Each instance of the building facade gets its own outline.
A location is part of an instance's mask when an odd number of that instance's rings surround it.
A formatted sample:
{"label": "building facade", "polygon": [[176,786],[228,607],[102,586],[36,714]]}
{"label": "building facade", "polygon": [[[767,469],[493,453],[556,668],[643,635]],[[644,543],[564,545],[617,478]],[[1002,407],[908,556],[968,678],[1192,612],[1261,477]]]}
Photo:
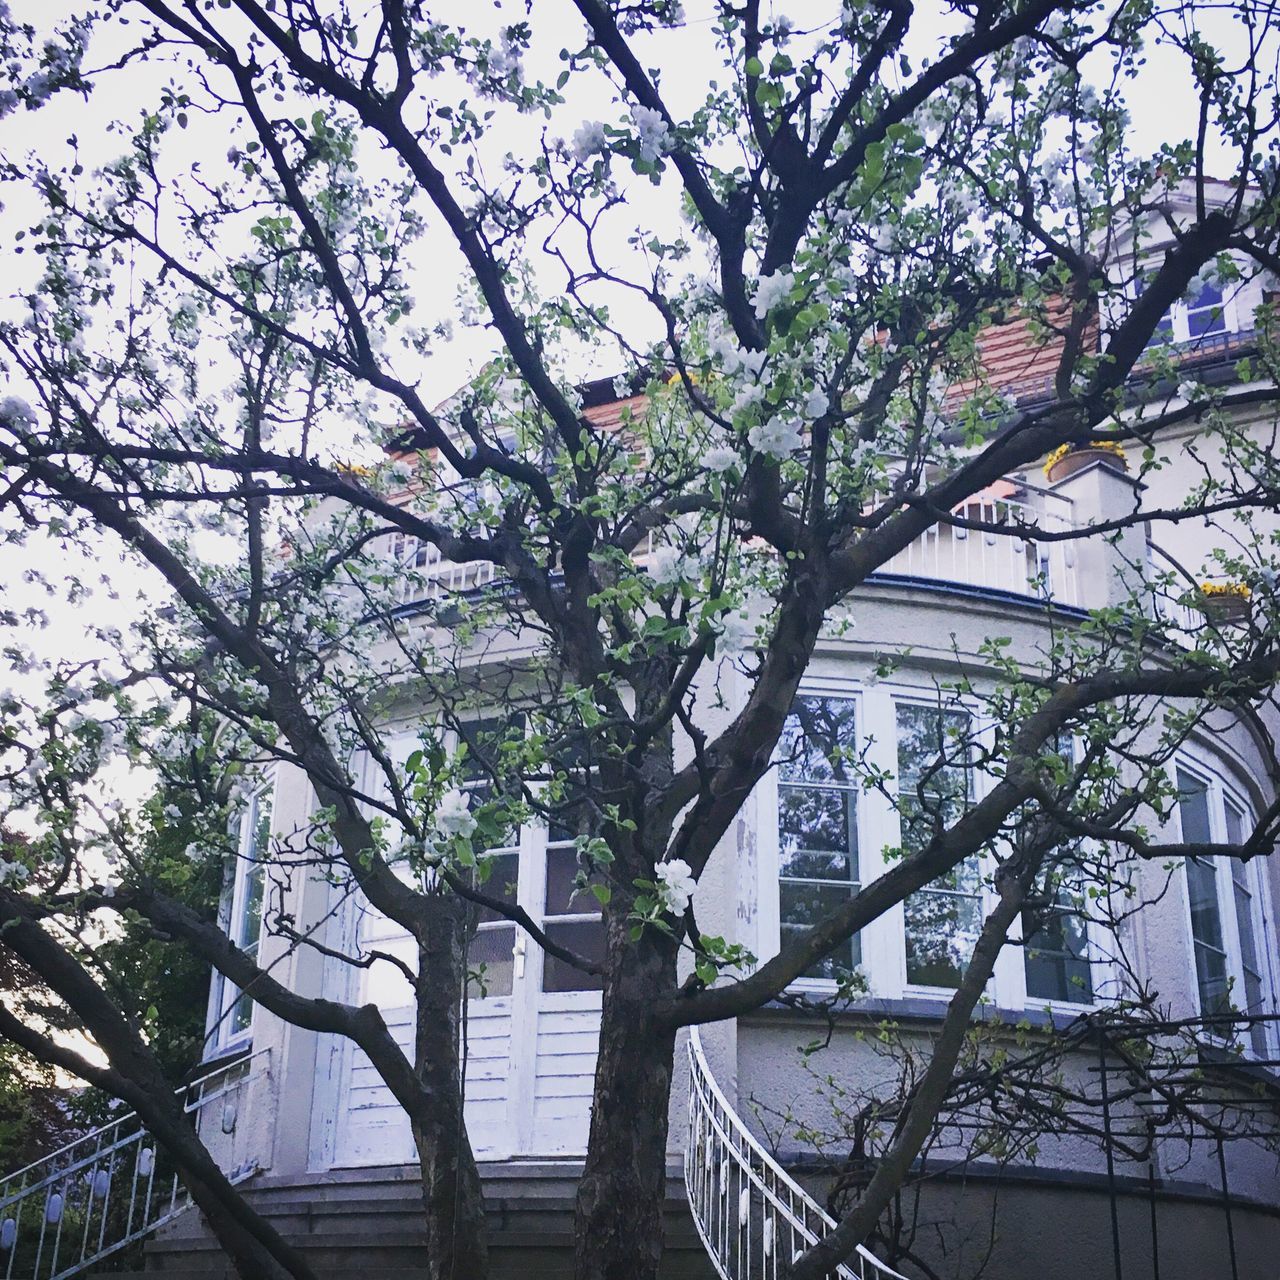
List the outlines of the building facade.
{"label": "building facade", "polygon": [[[1123,1060],[1091,1039],[1071,1044],[1052,1078],[1088,1119],[979,1149],[960,1118],[942,1129],[894,1212],[906,1272],[959,1279],[1102,1276],[1271,1280],[1280,1254],[1280,951],[1280,866],[1273,860],[1189,859],[1135,865],[1129,885],[1142,905],[1108,931],[1069,905],[1003,951],[977,1016],[991,1045],[1023,1046],[1041,1032],[1064,1031],[1143,985],[1171,1022],[1206,1020],[1198,1061],[1185,1067],[1215,1124],[1195,1134],[1156,1121],[1157,1099],[1137,1097]],[[1187,610],[1160,581],[1171,564],[1203,574],[1211,559],[1204,526],[1186,522],[1041,543],[939,525],[882,567],[819,646],[789,720],[777,759],[700,877],[693,900],[700,926],[767,960],[788,935],[880,875],[912,840],[907,804],[938,744],[959,727],[976,744],[999,727],[981,723],[980,699],[938,692],[962,676],[978,695],[993,683],[991,637],[1028,663],[1091,610],[1129,603],[1148,584],[1153,609]],[[786,1000],[703,1030],[692,1081],[702,1065],[745,1131],[821,1201],[850,1169],[862,1102],[930,1043],[992,898],[979,858],[885,913],[793,987],[811,1008]],[[544,954],[514,923],[498,917],[478,923],[471,959],[479,971],[466,1011],[466,1123],[492,1197],[497,1267],[515,1270],[535,1240],[551,1275],[566,1264],[573,1181],[586,1148],[600,1013],[599,980]],[[208,1056],[265,1055],[271,1069],[241,1110],[232,1144],[248,1144],[259,1171],[250,1193],[327,1260],[378,1257],[387,1267],[411,1263],[414,1151],[407,1119],[364,1056],[349,1043],[282,1024],[223,982],[214,982]],[[225,920],[233,938],[297,991],[377,1004],[406,1046],[412,1038],[411,990],[389,963],[358,968],[268,935],[261,927],[272,837],[304,825],[314,802],[301,776],[283,765],[249,798]],[[1169,464],[1138,482],[1106,456],[1058,474],[1012,474],[957,513],[980,525],[1020,515],[1042,529],[1081,530],[1135,510],[1173,507],[1213,458],[1189,389],[1180,385],[1166,399],[1186,408],[1159,437]],[[1168,763],[1179,800],[1156,839],[1235,841],[1274,803],[1274,725],[1223,716],[1190,736]],[[573,892],[576,852],[569,834],[530,822],[491,853],[495,883],[552,938],[589,957],[601,952],[600,909],[589,895]],[[703,1239],[725,1214],[702,1158],[699,1102],[682,1072],[671,1112],[671,1275],[714,1275]],[[1230,297],[1208,284],[1167,320],[1186,377],[1208,386],[1240,380],[1238,360],[1256,341],[1249,320],[1260,297]],[[408,937],[337,884],[308,877],[290,881],[290,914],[337,952],[407,954]],[[1016,325],[990,333],[986,350],[1010,396],[1029,404],[1043,388],[1045,363]],[[186,1220],[152,1244],[155,1265],[193,1268],[212,1245]],[[749,692],[744,675],[723,663],[706,729],[733,715]],[[399,705],[387,723],[392,752],[411,752],[424,708]],[[1275,428],[1266,407],[1241,408],[1238,421],[1264,449]],[[925,784],[971,800],[983,777],[975,769]],[[854,755],[889,781],[879,790],[852,783],[839,763]],[[482,592],[487,584],[436,563],[441,591]],[[1211,1020],[1249,1014],[1229,1052]],[[695,1222],[682,1205],[680,1169],[691,1169]],[[841,971],[859,974],[860,987],[833,1004]],[[402,543],[394,554],[430,570],[429,554]],[[1113,1146],[1088,1138],[1090,1124],[1117,1135]],[[593,410],[602,421],[619,410],[607,397]]]}

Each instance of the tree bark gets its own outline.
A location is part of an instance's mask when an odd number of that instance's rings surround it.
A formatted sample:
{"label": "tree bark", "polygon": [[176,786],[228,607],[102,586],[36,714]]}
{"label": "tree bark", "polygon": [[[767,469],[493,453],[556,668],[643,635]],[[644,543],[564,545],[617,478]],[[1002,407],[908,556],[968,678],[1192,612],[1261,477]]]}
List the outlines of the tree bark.
{"label": "tree bark", "polygon": [[483,1197],[479,1176],[463,1117],[464,1097],[460,1063],[461,1013],[466,984],[467,904],[451,894],[428,898],[426,927],[420,933],[416,1000],[415,1065],[429,1104],[411,1111],[411,1128],[418,1153],[427,1239],[427,1280],[486,1280],[489,1266]]}
{"label": "tree bark", "polygon": [[588,1154],[577,1196],[575,1232],[575,1273],[577,1280],[656,1280],[662,1255],[669,1101],[674,1065],[675,1031],[653,1018],[656,994],[672,990],[676,979],[676,943],[652,928],[637,941],[631,940],[624,909],[608,911],[607,931],[608,957]]}

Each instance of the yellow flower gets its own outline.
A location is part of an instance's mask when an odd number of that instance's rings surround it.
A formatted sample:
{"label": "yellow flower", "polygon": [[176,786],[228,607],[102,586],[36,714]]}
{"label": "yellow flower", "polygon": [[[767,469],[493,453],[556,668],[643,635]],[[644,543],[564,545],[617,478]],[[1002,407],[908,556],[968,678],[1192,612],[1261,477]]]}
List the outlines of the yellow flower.
{"label": "yellow flower", "polygon": [[1251,598],[1251,590],[1247,584],[1235,582],[1222,583],[1202,582],[1199,588],[1201,595],[1208,597],[1214,597],[1233,596],[1246,599]]}
{"label": "yellow flower", "polygon": [[1097,451],[1109,453],[1122,463],[1126,462],[1126,455],[1122,445],[1112,441],[1098,441],[1082,445],[1064,444],[1055,449],[1047,458],[1043,466],[1043,472],[1047,477],[1057,463],[1070,454],[1079,451]]}

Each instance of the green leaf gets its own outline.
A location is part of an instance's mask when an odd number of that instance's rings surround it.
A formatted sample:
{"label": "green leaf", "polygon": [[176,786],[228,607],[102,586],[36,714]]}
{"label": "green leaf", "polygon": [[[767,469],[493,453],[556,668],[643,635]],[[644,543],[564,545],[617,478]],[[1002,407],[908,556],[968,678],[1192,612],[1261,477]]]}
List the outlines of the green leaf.
{"label": "green leaf", "polygon": [[763,73],[764,69],[763,64],[759,58],[752,56],[747,59],[745,65],[745,71],[748,77],[759,78]]}

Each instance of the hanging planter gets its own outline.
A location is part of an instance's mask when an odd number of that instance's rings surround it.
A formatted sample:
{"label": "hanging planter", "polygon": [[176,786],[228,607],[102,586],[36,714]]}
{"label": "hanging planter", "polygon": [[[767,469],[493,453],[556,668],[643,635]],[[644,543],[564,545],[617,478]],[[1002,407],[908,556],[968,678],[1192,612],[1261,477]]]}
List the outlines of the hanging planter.
{"label": "hanging planter", "polygon": [[1043,467],[1044,474],[1050,483],[1056,483],[1074,474],[1095,462],[1100,462],[1113,469],[1123,472],[1128,470],[1126,455],[1123,448],[1118,444],[1109,441],[1082,445],[1064,444],[1050,454]]}
{"label": "hanging planter", "polygon": [[1237,624],[1246,622],[1251,618],[1252,604],[1250,588],[1242,583],[1213,583],[1207,582],[1200,585],[1195,602],[1198,609],[1208,620],[1221,624]]}

